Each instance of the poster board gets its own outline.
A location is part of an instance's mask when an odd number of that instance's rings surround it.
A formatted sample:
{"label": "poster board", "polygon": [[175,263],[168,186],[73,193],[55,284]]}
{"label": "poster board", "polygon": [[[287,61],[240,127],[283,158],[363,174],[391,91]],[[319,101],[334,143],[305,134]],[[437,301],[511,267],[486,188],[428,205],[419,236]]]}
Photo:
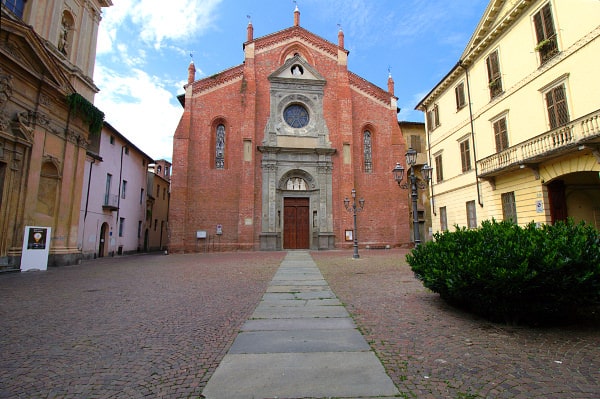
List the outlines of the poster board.
{"label": "poster board", "polygon": [[25,229],[23,242],[20,271],[35,270],[47,270],[48,258],[50,246],[51,231],[51,227],[35,226],[26,226]]}

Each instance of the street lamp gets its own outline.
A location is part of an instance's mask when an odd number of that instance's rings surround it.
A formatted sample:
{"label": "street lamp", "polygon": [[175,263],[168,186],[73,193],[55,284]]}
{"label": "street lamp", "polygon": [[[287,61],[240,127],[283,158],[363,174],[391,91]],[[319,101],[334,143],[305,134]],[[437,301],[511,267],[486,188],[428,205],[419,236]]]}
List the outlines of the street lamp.
{"label": "street lamp", "polygon": [[401,184],[404,176],[405,169],[398,162],[392,171],[395,180],[402,189],[411,189],[412,208],[413,220],[413,226],[415,246],[418,246],[421,242],[420,237],[418,217],[417,204],[418,195],[417,190],[426,188],[428,183],[431,178],[432,168],[426,164],[421,169],[421,174],[424,181],[419,181],[414,172],[414,166],[416,163],[417,155],[417,151],[411,148],[409,148],[405,154],[407,167],[409,167],[410,173],[407,177],[407,181]]}
{"label": "street lamp", "polygon": [[357,207],[356,200],[356,190],[352,189],[351,193],[352,199],[352,205],[350,205],[350,201],[347,196],[344,200],[345,209],[349,212],[353,213],[353,250],[354,248],[353,256],[354,260],[359,258],[358,248],[357,227],[357,213],[364,209],[365,200],[362,198],[358,200],[359,205]]}

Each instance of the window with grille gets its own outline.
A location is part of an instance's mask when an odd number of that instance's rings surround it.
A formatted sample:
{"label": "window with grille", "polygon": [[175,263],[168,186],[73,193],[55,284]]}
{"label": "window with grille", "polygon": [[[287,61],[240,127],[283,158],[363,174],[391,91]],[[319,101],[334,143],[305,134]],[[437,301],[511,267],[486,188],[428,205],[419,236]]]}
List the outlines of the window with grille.
{"label": "window with grille", "polygon": [[503,220],[507,221],[511,221],[517,224],[517,219],[516,204],[514,192],[509,192],[501,194],[502,208],[503,216]]}
{"label": "window with grille", "polygon": [[493,122],[493,126],[495,138],[496,150],[498,153],[508,148],[509,146],[508,141],[507,122],[505,117]]}
{"label": "window with grille", "polygon": [[476,210],[475,201],[474,200],[466,202],[466,210],[468,227],[471,228],[477,228]]}
{"label": "window with grille", "polygon": [[470,170],[471,170],[470,145],[468,139],[461,142],[460,143],[461,165],[462,163],[462,172],[466,172]]}
{"label": "window with grille", "polygon": [[365,130],[363,136],[363,145],[364,165],[364,169],[365,173],[372,173],[372,139],[370,130]]}
{"label": "window with grille", "polygon": [[439,111],[438,106],[436,103],[431,110],[427,112],[427,124],[430,131],[435,129],[436,128],[440,125],[439,116]]}
{"label": "window with grille", "polygon": [[443,181],[443,171],[442,154],[435,156],[435,160],[436,182],[438,182],[438,183]]}
{"label": "window with grille", "polygon": [[441,231],[446,231],[448,230],[447,217],[447,210],[445,206],[444,207],[440,207],[439,212],[440,210],[440,227]]}
{"label": "window with grille", "polygon": [[464,87],[464,82],[460,82],[455,88],[455,92],[456,104],[457,110],[459,110],[466,106],[465,92]]}
{"label": "window with grille", "polygon": [[223,124],[219,124],[216,129],[216,139],[215,144],[216,142],[215,155],[215,169],[225,169],[224,164],[225,160],[224,156],[225,144],[225,127]]}
{"label": "window with grille", "polygon": [[499,60],[498,49],[489,55],[486,60],[487,71],[488,75],[488,85],[490,93],[490,97],[493,99],[499,95],[503,92],[502,81],[501,77]]}
{"label": "window with grille", "polygon": [[566,98],[566,92],[564,84],[553,88],[545,93],[548,115],[551,130],[552,129],[565,125],[570,121]]}
{"label": "window with grille", "polygon": [[548,60],[558,53],[558,45],[557,36],[553,20],[552,10],[550,4],[548,3],[538,12],[534,15],[533,20],[535,28],[537,43],[535,47],[540,56],[540,63],[543,64]]}

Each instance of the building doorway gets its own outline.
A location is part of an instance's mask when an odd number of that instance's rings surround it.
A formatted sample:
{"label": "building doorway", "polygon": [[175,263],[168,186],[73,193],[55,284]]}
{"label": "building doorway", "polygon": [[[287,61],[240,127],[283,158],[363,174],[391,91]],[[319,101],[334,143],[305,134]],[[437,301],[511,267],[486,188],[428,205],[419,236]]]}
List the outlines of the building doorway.
{"label": "building doorway", "polygon": [[309,198],[284,198],[284,236],[283,245],[285,249],[310,249],[310,228],[309,211],[310,207]]}
{"label": "building doorway", "polygon": [[103,257],[105,256],[106,246],[106,240],[107,236],[108,224],[104,222],[101,226],[100,233],[100,237],[98,251],[98,257]]}

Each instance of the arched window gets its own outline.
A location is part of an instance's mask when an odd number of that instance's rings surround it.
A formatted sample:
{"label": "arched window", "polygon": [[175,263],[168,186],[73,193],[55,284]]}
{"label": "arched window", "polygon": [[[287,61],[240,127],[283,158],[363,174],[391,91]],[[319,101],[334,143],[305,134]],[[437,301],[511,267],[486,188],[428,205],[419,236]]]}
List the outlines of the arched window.
{"label": "arched window", "polygon": [[372,139],[370,130],[365,130],[363,137],[364,169],[365,173],[372,173]]}
{"label": "arched window", "polygon": [[42,164],[40,174],[40,179],[38,189],[38,194],[36,207],[36,211],[44,215],[55,216],[57,196],[59,184],[59,174],[55,165],[51,162],[47,161]]}
{"label": "arched window", "polygon": [[225,127],[223,124],[219,124],[216,129],[215,151],[215,169],[225,169],[225,160],[224,156],[225,150]]}

